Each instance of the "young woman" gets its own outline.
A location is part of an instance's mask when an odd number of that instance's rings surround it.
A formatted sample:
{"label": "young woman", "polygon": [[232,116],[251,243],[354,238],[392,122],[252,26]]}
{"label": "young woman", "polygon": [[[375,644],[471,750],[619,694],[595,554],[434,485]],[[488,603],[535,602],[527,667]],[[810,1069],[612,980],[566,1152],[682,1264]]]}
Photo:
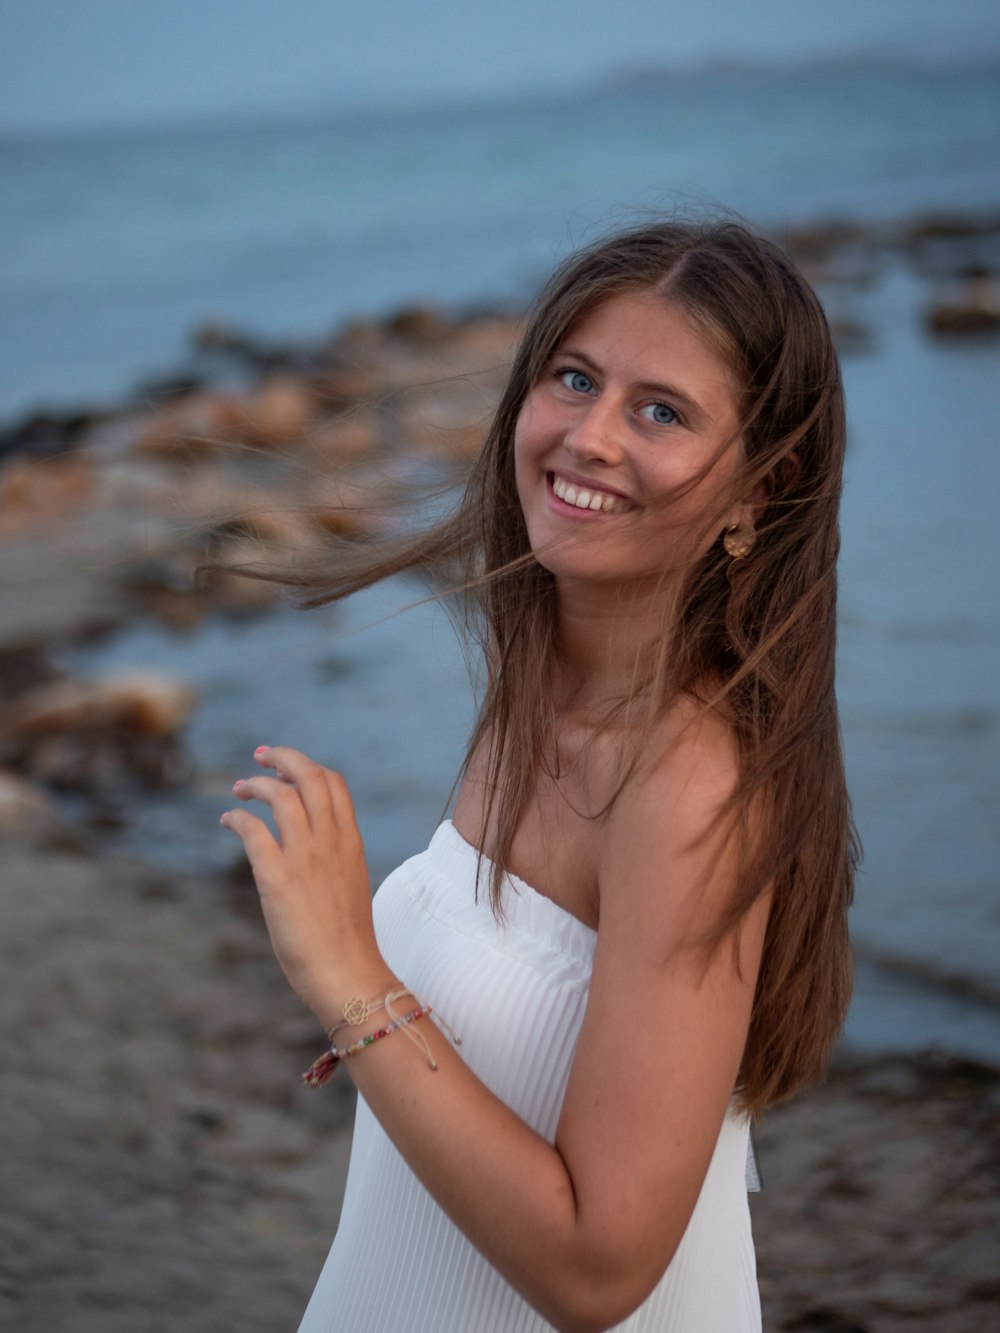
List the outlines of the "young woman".
{"label": "young woman", "polygon": [[[332,1038],[314,1081],[341,1059],[361,1094],[341,1227],[301,1326],[306,1333],[508,1333],[547,1329],[736,1333],[761,1327],[745,1183],[749,1119],[821,1073],[851,987],[846,921],[855,864],[834,697],[834,608],[844,417],[838,364],[818,301],[777,248],[734,222],[656,224],[616,236],[567,261],[537,302],[461,506],[427,534],[340,562],[310,601],[335,599],[398,570],[448,560],[480,618],[488,681],[450,821],[370,899],[364,854],[344,779],[289,747],[261,748],[254,758],[269,773],[236,783],[237,796],[272,808],[280,838],[244,808],[221,818],[246,844],[276,954],[291,984]],[[431,1006],[462,1042],[427,1017]]]}

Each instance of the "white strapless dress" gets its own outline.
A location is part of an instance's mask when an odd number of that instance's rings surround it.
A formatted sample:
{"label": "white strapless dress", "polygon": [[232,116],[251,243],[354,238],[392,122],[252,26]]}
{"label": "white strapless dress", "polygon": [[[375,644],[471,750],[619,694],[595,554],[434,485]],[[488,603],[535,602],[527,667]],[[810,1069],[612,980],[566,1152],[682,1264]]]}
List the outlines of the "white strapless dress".
{"label": "white strapless dress", "polygon": [[[432,1003],[462,1037],[461,1055],[481,1080],[539,1133],[553,1141],[588,992],[597,933],[512,875],[505,886],[505,925],[495,922],[485,882],[476,900],[476,855],[449,821],[439,826],[427,850],[404,863],[384,881],[373,902],[380,950],[395,973]],[[418,1181],[360,1097],[340,1226],[298,1333],[542,1333],[552,1327],[484,1260]],[[745,1180],[748,1140],[747,1119],[733,1110],[726,1116],[698,1202],[679,1248],[659,1284],[641,1306],[616,1328],[617,1333],[757,1333],[761,1319]]]}

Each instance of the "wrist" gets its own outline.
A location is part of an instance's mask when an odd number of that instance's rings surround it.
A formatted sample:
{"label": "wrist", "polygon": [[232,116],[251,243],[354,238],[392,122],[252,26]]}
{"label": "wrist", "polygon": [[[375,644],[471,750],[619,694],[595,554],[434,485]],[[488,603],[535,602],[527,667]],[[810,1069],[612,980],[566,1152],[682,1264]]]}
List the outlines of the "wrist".
{"label": "wrist", "polygon": [[363,1019],[360,1024],[344,1024],[360,1001],[362,1006],[382,1001],[387,993],[399,989],[402,984],[383,959],[379,958],[366,967],[356,969],[348,978],[331,978],[308,999],[309,1006],[327,1034],[338,1027],[348,1031],[362,1031],[366,1022],[371,1026],[372,1019]]}

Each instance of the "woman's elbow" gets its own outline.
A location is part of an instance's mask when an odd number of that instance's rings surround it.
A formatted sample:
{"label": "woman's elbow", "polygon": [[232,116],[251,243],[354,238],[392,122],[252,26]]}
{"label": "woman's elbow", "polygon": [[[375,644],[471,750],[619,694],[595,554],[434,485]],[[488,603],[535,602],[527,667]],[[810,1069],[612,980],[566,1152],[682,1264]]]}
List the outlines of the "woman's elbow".
{"label": "woman's elbow", "polygon": [[557,1308],[543,1311],[557,1333],[605,1333],[619,1324],[638,1308],[642,1298],[634,1300],[620,1300],[604,1291],[578,1291],[567,1295],[565,1299],[559,1301]]}
{"label": "woman's elbow", "polygon": [[552,1325],[557,1333],[606,1333],[633,1311],[629,1310],[610,1318],[595,1311],[580,1311],[571,1313],[567,1311],[564,1316],[557,1319]]}
{"label": "woman's elbow", "polygon": [[549,1309],[542,1311],[559,1333],[605,1333],[619,1324],[635,1311],[652,1291],[667,1265],[651,1278],[640,1273],[626,1257],[613,1263],[604,1258],[599,1264],[589,1264],[565,1275],[551,1294]]}

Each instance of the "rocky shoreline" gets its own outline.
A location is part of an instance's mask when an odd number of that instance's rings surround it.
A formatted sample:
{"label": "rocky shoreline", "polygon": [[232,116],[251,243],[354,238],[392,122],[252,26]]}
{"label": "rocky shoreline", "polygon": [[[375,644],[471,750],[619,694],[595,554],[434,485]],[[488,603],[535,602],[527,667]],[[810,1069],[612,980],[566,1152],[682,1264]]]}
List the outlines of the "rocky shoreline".
{"label": "rocky shoreline", "polygon": [[[425,308],[401,311],[384,321],[355,321],[314,346],[269,346],[239,331],[213,326],[194,331],[189,363],[113,408],[86,406],[62,415],[39,412],[0,433],[0,824],[18,824],[20,807],[45,804],[47,787],[90,792],[124,775],[156,784],[187,780],[175,743],[195,702],[186,682],[146,680],[75,683],[60,679],[47,650],[149,614],[178,629],[194,628],[206,615],[263,614],[275,604],[271,585],[222,573],[197,580],[198,564],[278,566],[324,558],[336,542],[362,540],[394,521],[395,501],[417,481],[458,481],[479,445],[521,325],[517,315],[449,315]],[[928,287],[923,319],[927,336],[979,340],[1000,337],[1000,216],[940,216],[882,225],[835,221],[793,231],[781,239],[823,294],[844,355],[864,355],[871,334],[852,306],[854,295],[878,284],[892,265],[902,265]]]}
{"label": "rocky shoreline", "polygon": [[[167,874],[115,851],[105,836],[146,789],[194,782],[183,734],[197,702],[197,683],[147,674],[88,681],[69,678],[55,666],[51,648],[149,616],[186,631],[210,617],[266,615],[275,603],[270,585],[219,575],[196,581],[197,564],[318,558],[336,541],[360,541],[392,521],[394,495],[407,478],[458,478],[477,447],[520,325],[517,316],[451,316],[413,309],[381,322],[355,323],[314,348],[265,347],[230,329],[201,329],[189,364],[115,408],[35,415],[0,434],[0,788],[4,985],[0,1013],[7,1057],[0,1163],[0,1323],[24,1331],[293,1329],[335,1228],[354,1108],[346,1082],[311,1095],[297,1077],[317,1051],[315,1026],[290,994],[271,958],[250,884]],[[766,1191],[752,1201],[768,1329],[884,1333],[915,1327],[952,1333],[985,1328],[1000,1293],[1000,1166],[989,1136],[1000,1105],[1000,1071],[943,1054],[870,1060],[842,1052],[826,1085],[769,1116],[759,1136]],[[844,351],[863,355],[868,331],[851,313],[850,293],[878,282],[887,264],[905,264],[927,282],[926,336],[984,338],[1000,334],[1000,218],[939,218],[880,228],[834,223],[784,238],[829,298]],[[69,822],[60,800],[69,793],[82,813]]]}

